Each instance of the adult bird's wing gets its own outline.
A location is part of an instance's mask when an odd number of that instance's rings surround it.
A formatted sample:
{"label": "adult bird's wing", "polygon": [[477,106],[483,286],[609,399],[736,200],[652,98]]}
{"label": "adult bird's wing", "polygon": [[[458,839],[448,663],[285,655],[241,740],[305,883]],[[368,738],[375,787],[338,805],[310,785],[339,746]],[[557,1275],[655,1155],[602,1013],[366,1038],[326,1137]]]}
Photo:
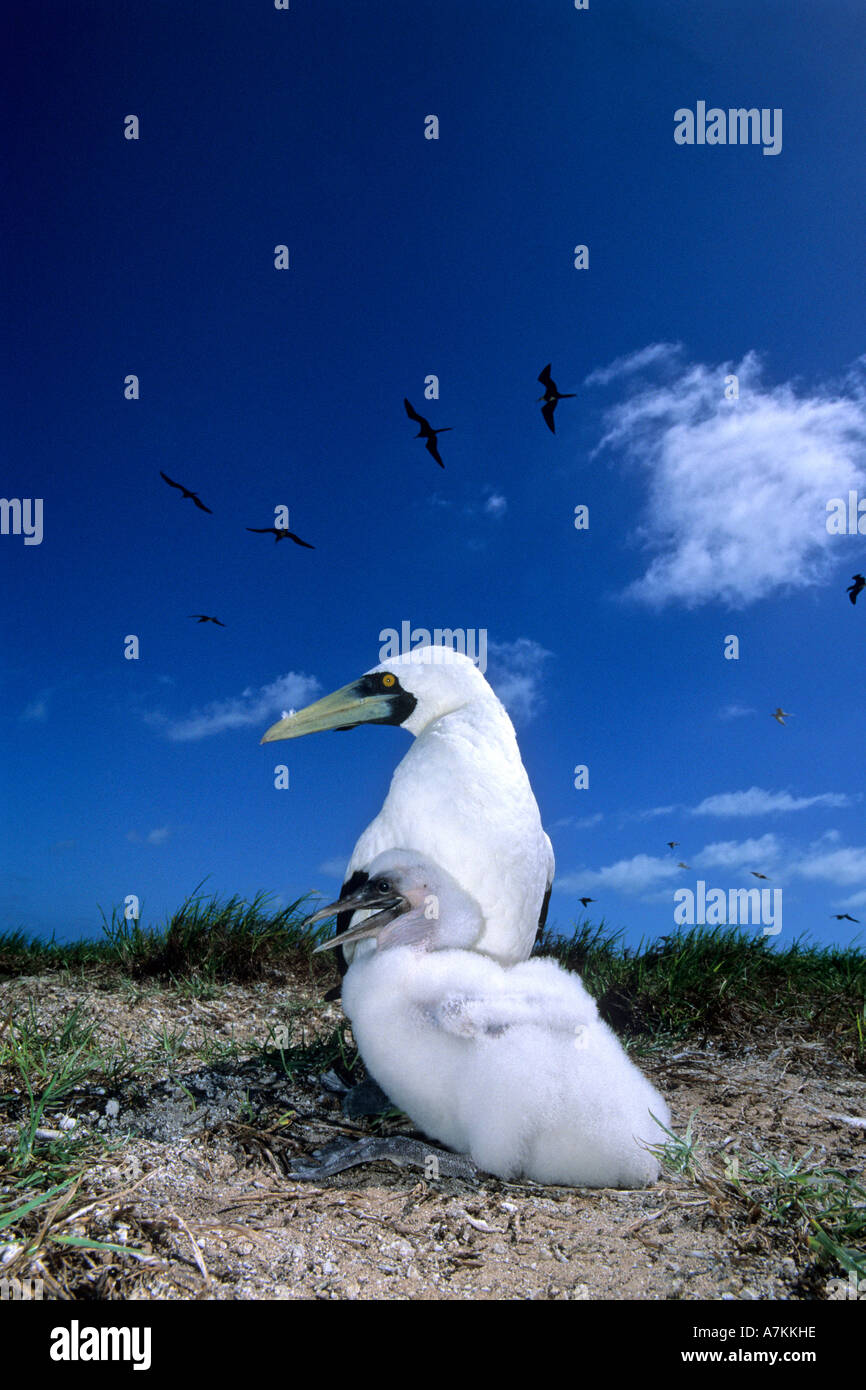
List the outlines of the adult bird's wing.
{"label": "adult bird's wing", "polygon": [[[433,722],[413,740],[395,770],[386,799],[375,819],[364,829],[351,855],[345,877],[367,870],[377,855],[394,846],[418,850],[453,876],[480,906],[485,924],[475,949],[509,965],[530,956],[545,892],[554,876],[554,858],[550,842],[541,825],[537,804],[520,758],[513,726],[501,704],[490,691],[488,696]],[[496,815],[483,816],[482,808],[496,807]]]}
{"label": "adult bird's wing", "polygon": [[274,527],[260,528],[252,528],[246,527],[245,529],[249,532],[264,534],[275,534],[279,536],[278,528]]}
{"label": "adult bird's wing", "polygon": [[407,398],[404,398],[404,407],[409,418],[423,425],[427,425],[427,421],[424,418],[416,412]]}
{"label": "adult bird's wing", "polygon": [[[357,869],[349,873],[341,888],[340,899],[350,897],[363,887],[368,880],[369,876],[365,869]],[[353,916],[352,911],[346,911],[336,914],[335,934],[340,935],[349,929]],[[348,965],[342,948],[337,948],[335,952],[338,968],[341,978],[347,971]],[[340,986],[326,994],[325,999],[340,998]],[[357,918],[359,922],[370,913],[359,914]]]}
{"label": "adult bird's wing", "polygon": [[180,484],[171,479],[160,469],[160,475],[168,485],[179,490],[184,491],[183,485]]}
{"label": "adult bird's wing", "polygon": [[210,514],[213,514],[211,509],[202,502],[196,494],[191,494],[193,501],[198,508]]}
{"label": "adult bird's wing", "polygon": [[296,535],[290,531],[287,534],[289,539],[298,545],[307,548],[316,548],[309,543],[305,542]]}
{"label": "adult bird's wing", "polygon": [[544,368],[537,378],[539,382],[545,386],[545,388],[551,388],[556,389],[550,375],[552,363],[548,363]]}
{"label": "adult bird's wing", "polygon": [[550,430],[555,434],[554,414],[556,404],[555,400],[544,404],[541,412]]}

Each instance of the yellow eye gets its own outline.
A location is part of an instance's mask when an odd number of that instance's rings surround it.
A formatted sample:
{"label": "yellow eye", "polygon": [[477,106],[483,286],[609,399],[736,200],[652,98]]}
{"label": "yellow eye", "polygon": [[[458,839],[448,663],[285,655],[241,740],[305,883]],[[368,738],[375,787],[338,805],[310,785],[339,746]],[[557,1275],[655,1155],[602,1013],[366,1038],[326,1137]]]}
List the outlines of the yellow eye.
{"label": "yellow eye", "polygon": [[395,684],[395,677],[390,674],[384,674],[382,681],[383,687],[390,688]]}

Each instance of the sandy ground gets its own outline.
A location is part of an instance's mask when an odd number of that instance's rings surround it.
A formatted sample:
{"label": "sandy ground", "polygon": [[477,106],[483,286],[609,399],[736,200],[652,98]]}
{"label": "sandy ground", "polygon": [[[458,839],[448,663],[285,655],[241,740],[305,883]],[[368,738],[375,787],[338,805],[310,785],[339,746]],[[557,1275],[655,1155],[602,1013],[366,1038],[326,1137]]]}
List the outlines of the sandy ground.
{"label": "sandy ground", "polygon": [[[343,1134],[371,1131],[343,1120],[338,1097],[315,1072],[286,1077],[274,1056],[204,1066],[183,1052],[156,1072],[106,1087],[78,1089],[45,1124],[75,1120],[74,1132],[102,1138],[105,1156],[87,1167],[76,1198],[94,1205],[65,1231],[126,1245],[144,1258],[87,1252],[47,1268],[53,1296],[159,1299],[788,1299],[842,1297],[843,1284],[820,1270],[790,1227],[777,1226],[732,1193],[723,1180],[725,1166],[755,1149],[781,1159],[802,1157],[862,1177],[866,1163],[866,1084],[820,1042],[793,1035],[727,1048],[713,1042],[637,1059],[670,1102],[675,1133],[683,1134],[691,1116],[702,1159],[721,1181],[702,1184],[675,1174],[642,1191],[547,1188],[492,1179],[424,1181],[420,1172],[378,1162],[314,1184],[287,1180],[283,1164]],[[168,990],[111,990],[40,975],[0,985],[0,1019],[33,1005],[41,1022],[61,1017],[78,1002],[112,1050],[122,1034],[132,1055],[152,1057],[162,1030],[189,1029],[187,1044],[204,1038],[263,1046],[273,1027],[287,1022],[285,985],[228,986],[212,1001],[187,1000]],[[342,1016],[339,1004],[324,1004],[307,986],[293,988],[293,1038],[328,1034]],[[9,1145],[25,1112],[23,1097],[0,1122],[0,1144]],[[390,1123],[391,1132],[413,1133],[406,1121]]]}

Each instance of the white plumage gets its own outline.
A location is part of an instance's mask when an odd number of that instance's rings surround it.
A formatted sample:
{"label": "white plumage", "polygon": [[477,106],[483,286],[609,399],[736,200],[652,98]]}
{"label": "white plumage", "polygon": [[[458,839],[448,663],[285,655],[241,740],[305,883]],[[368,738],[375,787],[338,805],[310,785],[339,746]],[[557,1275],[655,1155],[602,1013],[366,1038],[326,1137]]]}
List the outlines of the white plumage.
{"label": "white plumage", "polygon": [[353,684],[279,723],[266,733],[265,740],[293,737],[320,729],[351,727],[360,722],[398,722],[416,738],[395,771],[383,807],[358,840],[348,865],[346,880],[367,868],[381,851],[398,846],[416,850],[443,867],[478,904],[480,916],[474,949],[509,964],[529,956],[554,874],[554,857],[521,759],[511,718],[470,658],[447,647],[425,646],[386,660]]}
{"label": "white plumage", "polygon": [[[343,984],[343,1003],[366,1067],[388,1094],[428,1136],[470,1156],[480,1168],[506,1179],[528,1177],[547,1184],[637,1187],[656,1180],[659,1163],[643,1145],[662,1142],[671,1119],[665,1101],[627,1056],[578,977],[549,960],[537,959],[506,968],[468,948],[478,939],[480,908],[440,866],[409,850],[389,850],[374,859],[368,883],[343,904],[377,913],[349,931],[357,949]],[[327,917],[332,905],[310,920]]]}

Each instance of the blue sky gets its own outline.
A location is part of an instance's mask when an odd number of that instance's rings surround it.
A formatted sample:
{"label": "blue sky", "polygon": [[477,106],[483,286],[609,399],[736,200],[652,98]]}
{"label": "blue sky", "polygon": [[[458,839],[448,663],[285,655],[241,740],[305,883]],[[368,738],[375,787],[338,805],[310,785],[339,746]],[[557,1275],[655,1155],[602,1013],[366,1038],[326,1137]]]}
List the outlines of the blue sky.
{"label": "blue sky", "polygon": [[[676,888],[755,886],[754,870],[785,895],[782,937],[848,942],[862,929],[830,913],[866,918],[863,702],[866,596],[852,608],[845,588],[866,566],[866,536],[827,534],[827,500],[866,492],[862,239],[865,14],[858,3],[598,3],[317,3],[103,4],[6,7],[5,173],[14,196],[6,227],[3,496],[44,500],[42,544],[0,534],[3,593],[3,881],[0,926],[68,938],[98,932],[99,912],[138,894],[145,922],[161,921],[202,879],[215,894],[334,892],[356,837],[377,811],[408,735],[377,726],[262,748],[258,739],[273,720],[375,666],[386,627],[486,629],[489,678],[509,706],[558,866],[550,919],[564,931],[581,915],[580,895],[631,941],[672,930]],[[782,148],[675,143],[675,111],[698,105],[782,110]],[[444,433],[440,471],[402,411],[404,395]],[[555,438],[540,419],[538,373],[547,361],[562,392]],[[244,530],[271,524],[280,503],[312,551]],[[201,493],[211,516],[163,484],[159,469]],[[274,789],[273,768],[289,764],[290,789]],[[140,139],[124,139],[126,115],[139,116]],[[589,766],[589,789],[574,789],[575,765]],[[589,247],[589,269],[574,269],[574,246]],[[289,246],[289,270],[274,269],[276,245]],[[574,529],[576,505],[589,507],[589,530]],[[139,637],[139,660],[124,659],[126,635]],[[123,398],[128,374],[139,377],[140,399]],[[723,658],[727,635],[739,637],[739,660]],[[428,375],[439,377],[439,400],[424,400]],[[424,138],[429,114],[439,117],[439,139]]]}

